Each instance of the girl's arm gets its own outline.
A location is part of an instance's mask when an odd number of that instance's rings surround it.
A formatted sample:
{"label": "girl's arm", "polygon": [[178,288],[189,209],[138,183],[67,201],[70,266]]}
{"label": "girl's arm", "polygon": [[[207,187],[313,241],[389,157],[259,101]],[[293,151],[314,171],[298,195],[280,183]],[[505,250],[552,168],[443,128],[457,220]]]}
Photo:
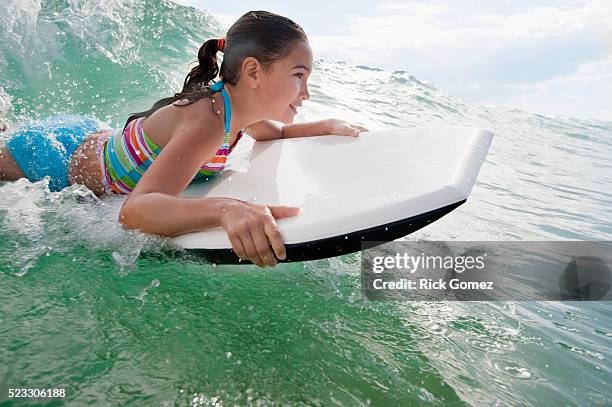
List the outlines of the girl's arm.
{"label": "girl's arm", "polygon": [[[207,128],[191,126],[176,130],[169,141],[144,174],[124,203],[119,214],[119,222],[127,228],[140,230],[146,233],[170,236],[221,226],[226,232],[236,254],[243,259],[247,259],[260,266],[277,264],[277,260],[285,257],[284,242],[274,219],[297,215],[298,208],[279,206],[270,207],[263,205],[256,205],[230,198],[187,198],[179,196],[196,174],[202,163],[202,157],[211,157],[222,139],[213,137],[213,134],[223,135],[222,125],[218,125],[216,129],[209,125]],[[197,118],[183,121],[187,123],[196,122]],[[215,123],[214,118],[208,118],[207,123]]]}
{"label": "girl's arm", "polygon": [[185,198],[159,192],[151,192],[128,197],[120,212],[119,220],[127,229],[135,229],[148,233],[171,237],[190,232],[221,226],[220,215],[222,211],[226,211],[233,201],[228,198]]}
{"label": "girl's arm", "polygon": [[282,123],[268,120],[258,122],[246,128],[246,133],[258,141],[270,140],[284,138],[311,137],[309,136],[332,135],[358,136],[361,131],[368,131],[366,128],[337,119],[325,119],[325,120],[287,125],[283,125]]}
{"label": "girl's arm", "polygon": [[189,198],[154,192],[151,192],[128,198],[121,210],[119,217],[120,222],[125,228],[166,236],[172,236],[221,226],[227,233],[233,250],[240,259],[249,260],[260,267],[277,265],[277,259],[283,260],[287,257],[282,236],[276,223],[276,219],[298,215],[298,207],[256,205],[235,199],[219,197],[201,198]]}

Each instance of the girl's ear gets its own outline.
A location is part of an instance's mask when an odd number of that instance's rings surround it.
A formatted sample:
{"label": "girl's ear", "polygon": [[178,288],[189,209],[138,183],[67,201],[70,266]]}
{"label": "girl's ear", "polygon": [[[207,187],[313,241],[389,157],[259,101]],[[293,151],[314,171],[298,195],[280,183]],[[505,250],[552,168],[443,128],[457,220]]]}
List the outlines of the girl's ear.
{"label": "girl's ear", "polygon": [[260,63],[256,58],[252,57],[246,57],[243,61],[242,66],[242,70],[241,75],[245,82],[248,87],[253,88],[258,88],[263,69],[262,65]]}

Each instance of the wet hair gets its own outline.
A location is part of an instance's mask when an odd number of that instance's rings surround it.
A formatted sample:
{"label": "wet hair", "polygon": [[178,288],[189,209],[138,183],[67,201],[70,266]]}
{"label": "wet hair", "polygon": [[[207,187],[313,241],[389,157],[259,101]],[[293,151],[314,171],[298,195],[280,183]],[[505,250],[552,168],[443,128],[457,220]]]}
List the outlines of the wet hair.
{"label": "wet hair", "polygon": [[308,42],[305,32],[298,24],[286,17],[266,11],[249,11],[243,15],[231,26],[226,35],[222,62],[220,68],[217,63],[218,39],[210,39],[204,42],[198,52],[198,64],[187,74],[181,91],[171,96],[159,100],[147,111],[132,114],[127,120],[125,126],[135,119],[149,116],[159,109],[181,99],[186,99],[190,102],[179,106],[186,106],[202,98],[211,97],[210,86],[211,82],[219,75],[224,82],[235,86],[239,82],[242,63],[246,57],[254,57],[261,63],[264,69],[268,69],[276,61],[281,60],[288,55],[295,44],[300,41]]}

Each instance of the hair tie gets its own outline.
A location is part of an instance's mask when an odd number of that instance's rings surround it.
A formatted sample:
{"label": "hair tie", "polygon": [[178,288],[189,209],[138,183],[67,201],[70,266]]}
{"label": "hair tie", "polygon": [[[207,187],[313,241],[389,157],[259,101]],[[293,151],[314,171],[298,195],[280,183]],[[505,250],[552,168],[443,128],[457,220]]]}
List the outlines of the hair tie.
{"label": "hair tie", "polygon": [[225,38],[220,38],[222,39],[218,39],[217,45],[218,47],[218,51],[223,52],[224,52],[225,42]]}

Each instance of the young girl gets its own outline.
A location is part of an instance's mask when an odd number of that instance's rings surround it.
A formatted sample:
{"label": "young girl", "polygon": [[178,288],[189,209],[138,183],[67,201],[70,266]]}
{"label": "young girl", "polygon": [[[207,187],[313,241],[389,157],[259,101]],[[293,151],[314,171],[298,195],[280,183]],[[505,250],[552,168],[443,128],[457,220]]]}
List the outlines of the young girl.
{"label": "young girl", "polygon": [[[119,220],[125,227],[159,235],[172,236],[219,226],[225,229],[236,255],[260,266],[273,265],[285,258],[284,244],[275,220],[296,215],[300,209],[293,207],[256,205],[240,200],[220,197],[202,198],[186,198],[178,196],[191,181],[209,177],[222,170],[231,151],[241,137],[243,129],[256,141],[327,134],[355,136],[367,129],[334,119],[292,125],[301,103],[309,98],[307,81],[312,69],[312,54],[306,35],[300,26],[286,17],[263,11],[251,11],[239,18],[228,31],[226,38],[206,40],[198,52],[199,64],[188,73],[181,92],[156,102],[150,110],[130,116],[124,127],[113,130],[99,130],[97,120],[69,115],[55,116],[13,134],[0,152],[0,180],[14,180],[25,177],[34,182],[49,175],[51,190],[58,190],[75,183],[83,184],[99,196],[109,193],[130,194],[119,213]],[[216,59],[217,52],[225,53],[220,69]],[[211,85],[218,73],[221,80]]]}

